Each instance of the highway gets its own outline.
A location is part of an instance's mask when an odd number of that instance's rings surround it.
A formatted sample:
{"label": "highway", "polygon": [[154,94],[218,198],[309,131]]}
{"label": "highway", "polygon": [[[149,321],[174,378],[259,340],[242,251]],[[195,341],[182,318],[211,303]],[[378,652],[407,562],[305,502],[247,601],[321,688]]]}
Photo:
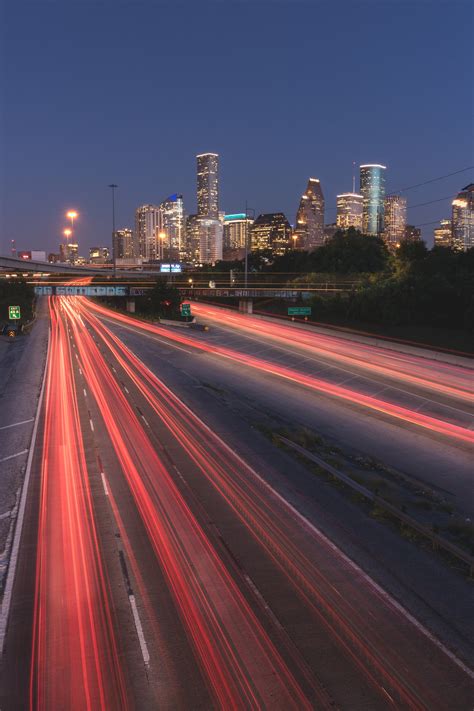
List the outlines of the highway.
{"label": "highway", "polygon": [[[237,316],[222,316],[222,310],[201,305],[192,308],[212,325],[210,333],[162,327],[136,320],[81,299],[54,297],[49,300],[51,331],[43,404],[40,416],[40,442],[33,461],[33,474],[3,661],[3,709],[253,708],[272,709],[466,709],[473,705],[473,678],[464,664],[436,640],[271,485],[271,463],[239,452],[240,413],[235,415],[235,431],[219,400],[221,392],[240,409],[252,400],[312,423],[324,421],[327,430],[366,446],[383,436],[391,441],[389,460],[404,439],[403,455],[421,475],[424,458],[441,459],[429,476],[445,484],[445,461],[456,462],[456,492],[467,491],[469,448],[473,441],[471,387],[463,369],[314,336],[303,330]],[[205,408],[213,388],[217,398],[213,416]],[[221,406],[221,424],[213,424]]]}

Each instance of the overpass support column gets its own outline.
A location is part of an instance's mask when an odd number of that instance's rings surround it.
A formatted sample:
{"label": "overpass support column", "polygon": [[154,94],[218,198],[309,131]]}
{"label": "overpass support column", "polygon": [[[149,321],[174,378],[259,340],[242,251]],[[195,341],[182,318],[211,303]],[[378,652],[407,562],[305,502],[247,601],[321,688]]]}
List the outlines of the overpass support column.
{"label": "overpass support column", "polygon": [[135,300],[133,299],[127,299],[126,302],[126,311],[130,313],[135,313]]}
{"label": "overpass support column", "polygon": [[252,299],[240,299],[239,302],[239,311],[245,313],[252,314],[253,312],[253,303]]}

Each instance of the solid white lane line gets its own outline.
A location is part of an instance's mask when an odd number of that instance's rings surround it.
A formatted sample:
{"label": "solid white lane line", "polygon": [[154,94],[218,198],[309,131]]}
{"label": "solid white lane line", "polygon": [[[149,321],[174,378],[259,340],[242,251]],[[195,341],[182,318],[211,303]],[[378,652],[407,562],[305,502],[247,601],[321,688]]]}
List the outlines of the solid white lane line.
{"label": "solid white lane line", "polygon": [[36,441],[39,422],[39,418],[42,406],[46,379],[46,373],[49,359],[51,328],[49,328],[48,339],[48,347],[39,399],[34,423],[23,485],[11,551],[7,576],[2,603],[0,615],[0,656],[3,655],[4,646],[11,603],[13,586],[15,577],[21,536],[22,532],[32,464]]}
{"label": "solid white lane line", "polygon": [[106,479],[105,474],[104,472],[101,472],[101,476],[104,490],[106,496],[109,496],[108,488]]}
{"label": "solid white lane line", "polygon": [[149,666],[150,657],[148,649],[144,635],[143,630],[142,624],[139,616],[134,595],[129,595],[129,599],[136,629],[139,640],[142,655],[144,662],[147,667]]}
{"label": "solid white lane line", "polygon": [[14,454],[10,455],[0,459],[0,463],[10,460],[28,453],[28,451],[30,450],[26,449]]}
{"label": "solid white lane line", "polygon": [[15,427],[32,422],[33,422],[35,418],[31,418],[26,420],[15,423],[8,425],[0,427],[0,430],[3,430]]}

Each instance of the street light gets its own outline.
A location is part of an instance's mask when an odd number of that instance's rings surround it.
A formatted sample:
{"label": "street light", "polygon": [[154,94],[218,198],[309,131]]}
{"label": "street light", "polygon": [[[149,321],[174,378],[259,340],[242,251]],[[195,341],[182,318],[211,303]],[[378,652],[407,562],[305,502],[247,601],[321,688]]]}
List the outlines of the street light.
{"label": "street light", "polygon": [[67,228],[68,229],[64,229],[63,233],[67,240],[71,235],[72,233],[72,230]]}
{"label": "street light", "polygon": [[108,187],[111,188],[112,194],[112,242],[113,264],[113,272],[114,280],[116,277],[116,261],[115,238],[115,189],[119,186],[115,184],[109,184]]}
{"label": "street light", "polygon": [[75,220],[78,216],[78,214],[76,211],[72,210],[71,210],[66,213],[66,217],[71,220],[71,229],[73,229],[74,225],[74,218]]}

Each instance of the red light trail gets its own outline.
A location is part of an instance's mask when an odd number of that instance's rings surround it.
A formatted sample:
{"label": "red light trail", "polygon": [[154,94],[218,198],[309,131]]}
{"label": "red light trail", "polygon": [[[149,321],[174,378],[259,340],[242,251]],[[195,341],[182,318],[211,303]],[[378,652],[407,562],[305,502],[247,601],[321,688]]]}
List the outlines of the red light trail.
{"label": "red light trail", "polygon": [[108,586],[101,559],[95,525],[76,396],[68,334],[54,302],[50,306],[51,328],[50,356],[46,374],[44,428],[34,614],[30,693],[30,708],[48,711],[52,709],[67,709],[72,711],[126,709],[128,705],[118,646],[115,637],[113,615],[110,608]]}
{"label": "red light trail", "polygon": [[[77,304],[63,301],[74,335],[84,376],[96,400],[109,435],[160,565],[166,577],[180,615],[204,674],[220,708],[263,707],[309,709],[311,705],[199,524],[143,429],[142,425],[115,380],[111,378],[108,366],[82,321]],[[319,705],[324,707],[324,693],[320,691]]]}
{"label": "red light trail", "polygon": [[244,365],[268,374],[274,375],[320,393],[332,396],[357,406],[363,406],[369,410],[383,414],[402,422],[412,424],[424,429],[450,438],[457,441],[470,444],[474,443],[474,432],[466,428],[369,395],[311,376],[277,364],[218,345],[206,343],[175,332],[171,329],[150,324],[107,309],[89,301],[87,307],[99,315],[170,340]]}
{"label": "red light trail", "polygon": [[[78,305],[82,317],[94,330],[167,428],[170,434],[178,440],[203,475],[232,509],[249,532],[284,573],[305,605],[326,625],[329,634],[336,639],[344,652],[380,693],[381,681],[390,689],[392,694],[414,709],[436,708],[436,701],[427,687],[421,687],[406,667],[395,639],[406,634],[406,620],[377,597],[374,608],[370,602],[366,584],[361,579],[359,588],[355,585],[351,599],[343,598],[336,592],[331,577],[303,552],[304,542],[299,545],[301,521],[297,520],[291,511],[253,471],[175,395],[108,329],[82,306]],[[392,644],[388,645],[378,630],[388,625],[388,618],[393,618],[395,628],[388,633]],[[305,536],[312,535],[309,530],[304,530]],[[353,571],[348,569],[346,574],[353,576]],[[369,624],[368,613],[374,623]]]}

